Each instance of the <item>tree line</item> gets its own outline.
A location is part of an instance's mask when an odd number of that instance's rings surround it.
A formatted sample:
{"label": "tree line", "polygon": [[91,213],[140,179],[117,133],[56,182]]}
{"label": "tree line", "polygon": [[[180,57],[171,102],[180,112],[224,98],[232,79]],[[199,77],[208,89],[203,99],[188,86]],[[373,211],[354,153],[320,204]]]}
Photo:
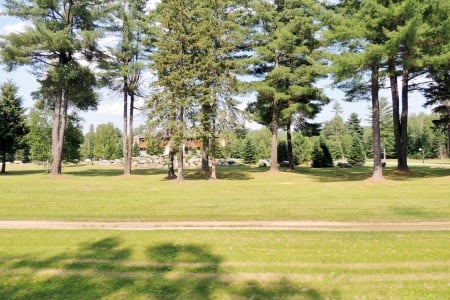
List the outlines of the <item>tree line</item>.
{"label": "tree line", "polygon": [[[330,101],[316,84],[319,79],[329,76],[345,92],[347,101],[371,100],[371,155],[374,161],[374,178],[382,178],[382,149],[395,152],[398,169],[406,170],[410,134],[408,130],[408,96],[413,89],[422,91],[437,114],[434,124],[446,132],[445,139],[449,139],[449,49],[450,25],[448,19],[450,5],[444,1],[381,1],[375,0],[353,1],[245,1],[163,0],[152,10],[147,9],[146,1],[134,0],[106,3],[99,1],[77,0],[41,1],[6,0],[4,6],[7,15],[19,18],[31,24],[24,32],[5,35],[0,43],[1,62],[10,70],[22,65],[31,65],[41,86],[32,96],[51,113],[51,173],[59,175],[72,112],[95,108],[99,97],[96,88],[100,86],[115,90],[123,94],[123,124],[121,140],[124,174],[130,174],[133,148],[133,118],[137,96],[147,99],[148,127],[163,129],[171,147],[170,157],[178,160],[177,178],[182,181],[184,161],[182,147],[187,131],[195,130],[198,137],[202,139],[202,169],[216,179],[215,162],[220,150],[216,139],[228,132],[238,133],[243,130],[243,122],[248,116],[267,127],[271,134],[270,168],[275,173],[278,169],[279,131],[286,132],[287,161],[290,168],[294,168],[294,152],[293,135],[299,133],[306,138],[322,133],[329,141],[330,155],[346,157],[358,148],[368,151],[363,144],[365,135],[355,131],[345,138],[352,143],[344,145],[335,131],[310,121]],[[390,100],[393,140],[388,141],[381,129],[379,90],[386,88],[392,92]],[[246,111],[240,110],[235,96],[250,91],[256,91],[256,101],[248,104]],[[150,71],[157,78],[150,86],[142,79]],[[251,83],[239,79],[250,74],[255,80]],[[116,42],[107,44],[104,38],[113,36]]]}

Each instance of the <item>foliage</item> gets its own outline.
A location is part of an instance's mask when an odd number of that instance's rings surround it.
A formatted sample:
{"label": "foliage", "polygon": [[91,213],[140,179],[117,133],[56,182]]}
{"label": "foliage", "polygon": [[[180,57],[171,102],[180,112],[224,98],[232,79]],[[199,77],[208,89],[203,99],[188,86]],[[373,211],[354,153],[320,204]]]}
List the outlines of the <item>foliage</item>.
{"label": "foliage", "polygon": [[349,118],[345,124],[346,130],[347,133],[353,136],[354,135],[360,139],[361,140],[363,139],[364,131],[364,130],[361,125],[361,121],[356,113],[351,113],[349,117]]}
{"label": "foliage", "polygon": [[311,161],[311,158],[312,148],[314,144],[312,138],[303,136],[301,133],[297,132],[296,131],[293,135],[293,148],[294,160],[295,164],[299,163],[301,164],[306,163]]}
{"label": "foliage", "polygon": [[347,136],[347,129],[344,122],[343,118],[339,114],[335,114],[335,116],[329,121],[325,122],[323,128],[321,132],[323,136],[327,139],[329,148],[332,155],[333,159],[341,159],[345,157],[348,149],[350,145]]}
{"label": "foliage", "polygon": [[51,158],[51,122],[52,114],[50,110],[40,107],[37,104],[31,111],[29,115],[29,126],[30,130],[27,136],[27,142],[30,147],[31,157],[32,162],[48,162]]}
{"label": "foliage", "polygon": [[31,162],[31,155],[29,146],[26,143],[26,139],[24,142],[23,149],[18,149],[15,154],[15,160],[18,160],[24,163],[28,163]]}
{"label": "foliage", "polygon": [[[102,12],[102,2],[81,0],[77,1],[61,0],[46,2],[36,0],[25,2],[18,0],[5,0],[6,15],[17,17],[30,24],[22,33],[11,33],[3,37],[0,47],[0,55],[9,70],[22,65],[30,65],[37,74],[44,74],[38,81],[42,85],[37,94],[42,99],[49,102],[48,105],[53,112],[52,131],[52,175],[61,175],[61,169],[63,146],[67,126],[68,108],[72,106],[83,110],[97,106],[97,96],[93,90],[96,80],[90,69],[80,65],[79,60],[86,60],[90,61],[100,55],[97,49],[97,41],[100,35],[100,22]],[[90,9],[93,5],[97,9]]]}
{"label": "foliage", "polygon": [[70,162],[75,161],[79,161],[81,157],[80,149],[84,139],[79,117],[75,115],[70,115],[68,119],[68,123],[66,131],[66,136],[64,141],[63,160]]}
{"label": "foliage", "polygon": [[255,45],[256,55],[254,61],[256,71],[265,74],[264,80],[254,84],[257,94],[256,102],[248,104],[248,109],[259,123],[269,127],[272,133],[271,154],[271,170],[275,171],[277,167],[276,163],[277,157],[277,133],[280,125],[286,125],[290,131],[290,125],[297,114],[310,118],[319,112],[321,106],[329,101],[314,84],[322,74],[322,56],[320,50],[321,44],[317,38],[322,27],[319,17],[322,11],[321,4],[314,1],[290,2],[271,2],[252,1],[254,11],[255,9],[254,32],[253,38]]}
{"label": "foliage", "polygon": [[162,141],[155,137],[150,135],[146,135],[145,138],[146,146],[147,144],[146,150],[147,154],[152,155],[159,155],[163,154],[164,148],[162,145]]}
{"label": "foliage", "polygon": [[332,167],[334,166],[332,157],[327,145],[324,139],[322,138],[321,138],[316,141],[312,150],[312,161],[311,166],[314,168],[323,168]]}
{"label": "foliage", "polygon": [[[48,162],[51,158],[51,126],[52,112],[44,107],[40,106],[39,101],[36,106],[31,111],[28,121],[30,130],[26,137],[27,144],[29,145],[31,154],[31,160],[35,162]],[[71,162],[80,160],[81,156],[81,149],[84,140],[79,117],[75,114],[68,116],[66,135],[63,146],[64,147],[63,156],[63,160]]]}
{"label": "foliage", "polygon": [[140,150],[139,146],[137,142],[134,142],[133,147],[133,157],[139,157],[140,155]]}
{"label": "foliage", "polygon": [[256,151],[255,146],[251,140],[247,138],[244,145],[243,152],[242,156],[244,160],[244,163],[248,164],[252,164],[256,162]]}
{"label": "foliage", "polygon": [[242,156],[244,145],[245,139],[233,139],[230,144],[230,157],[235,158],[243,158]]}
{"label": "foliage", "polygon": [[351,147],[350,148],[347,157],[347,161],[351,164],[353,165],[357,163],[364,163],[365,161],[365,153],[361,138],[355,134],[353,134],[352,137]]}
{"label": "foliage", "polygon": [[0,86],[0,120],[1,118],[0,127],[0,154],[2,167],[0,173],[6,173],[6,158],[7,154],[14,154],[15,152],[20,146],[22,139],[26,134],[28,130],[25,123],[24,110],[22,107],[22,99],[17,95],[18,91],[17,86],[11,82],[6,82]]}
{"label": "foliage", "polygon": [[412,157],[419,158],[425,157],[426,158],[436,158],[440,157],[445,146],[445,133],[435,129],[433,121],[439,118],[436,114],[428,115],[422,112],[422,113],[410,115],[408,126],[409,126],[408,131],[409,134],[408,139],[408,145],[409,153]]}
{"label": "foliage", "polygon": [[120,158],[118,151],[120,151],[120,138],[121,138],[119,129],[114,127],[113,123],[107,123],[98,125],[95,132],[94,147],[93,152],[95,158],[106,159],[113,159]]}
{"label": "foliage", "polygon": [[284,161],[288,161],[288,153],[287,144],[286,140],[282,140],[278,142],[277,153],[277,162],[280,163]]}
{"label": "foliage", "polygon": [[143,72],[146,65],[142,62],[145,58],[144,54],[144,50],[151,47],[151,39],[148,38],[149,31],[148,26],[149,23],[144,21],[145,1],[139,0],[126,0],[124,1],[113,1],[108,8],[110,23],[108,27],[109,34],[117,37],[117,43],[111,47],[108,44],[108,58],[101,63],[100,65],[103,70],[102,77],[108,84],[111,89],[121,92],[123,96],[123,110],[122,151],[123,157],[124,175],[131,175],[132,157],[137,155],[133,141],[134,130],[133,125],[136,97],[145,95],[142,90],[143,80]]}
{"label": "foliage", "polygon": [[248,138],[252,141],[256,148],[256,158],[259,159],[268,159],[270,156],[271,146],[270,141],[271,135],[270,131],[266,127],[262,127],[262,128],[256,130],[252,130],[247,134]]}
{"label": "foliage", "polygon": [[91,124],[89,128],[89,130],[85,135],[83,140],[83,144],[81,146],[81,154],[82,158],[87,159],[93,159],[94,157],[94,151],[93,153],[95,138],[95,132],[93,124]]}
{"label": "foliage", "polygon": [[[439,66],[432,69],[431,74],[433,81],[429,86],[424,89],[427,100],[424,106],[432,107],[432,111],[439,116],[433,122],[435,127],[445,133],[445,146],[443,149],[443,154],[450,158],[450,86],[450,74],[449,67],[444,65],[445,66]],[[448,30],[448,34],[450,34],[450,30]]]}

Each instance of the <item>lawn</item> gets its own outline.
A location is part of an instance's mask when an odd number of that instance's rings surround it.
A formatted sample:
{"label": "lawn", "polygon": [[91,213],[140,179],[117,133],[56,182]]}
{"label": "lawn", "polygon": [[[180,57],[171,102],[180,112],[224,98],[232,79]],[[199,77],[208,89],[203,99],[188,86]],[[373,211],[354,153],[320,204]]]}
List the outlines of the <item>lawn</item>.
{"label": "lawn", "polygon": [[[280,230],[191,230],[181,231],[159,230],[147,231],[95,230],[34,230],[0,229],[0,299],[317,299],[445,299],[450,293],[450,235],[448,231],[318,232]],[[131,177],[123,177],[120,168],[92,166],[65,166],[62,177],[51,177],[38,166],[8,166],[8,174],[0,177],[0,220],[180,221],[237,220],[349,221],[353,222],[450,221],[450,169],[444,161],[444,167],[414,166],[410,173],[402,173],[388,167],[384,172],[386,180],[382,182],[370,181],[371,167],[345,169],[315,169],[300,167],[294,172],[281,172],[275,175],[262,168],[238,167],[220,167],[218,173],[219,181],[209,181],[201,172],[187,169],[185,182],[165,180],[166,171],[137,169]]]}
{"label": "lawn", "polygon": [[44,220],[109,220],[124,221],[128,220],[155,221],[198,220],[316,220],[349,221],[435,221],[450,220],[450,168],[417,166],[408,174],[400,173],[390,168],[384,171],[387,181],[380,183],[370,181],[371,171],[369,167],[346,169],[315,169],[303,167],[294,172],[284,172],[274,175],[261,168],[237,167],[220,167],[218,176],[222,180],[208,181],[200,171],[186,170],[186,180],[182,182],[164,180],[166,170],[154,170],[136,169],[133,176],[123,177],[121,169],[110,167],[74,166],[64,167],[62,177],[53,177],[44,173],[42,168],[34,166],[8,166],[8,175],[0,177],[1,202],[0,219],[7,220],[19,219]]}
{"label": "lawn", "polygon": [[44,230],[0,230],[0,272],[2,276],[0,283],[0,299],[446,299],[450,293],[450,235],[446,232],[374,232],[368,233],[342,232],[258,231],[108,231],[86,230],[82,231]]}

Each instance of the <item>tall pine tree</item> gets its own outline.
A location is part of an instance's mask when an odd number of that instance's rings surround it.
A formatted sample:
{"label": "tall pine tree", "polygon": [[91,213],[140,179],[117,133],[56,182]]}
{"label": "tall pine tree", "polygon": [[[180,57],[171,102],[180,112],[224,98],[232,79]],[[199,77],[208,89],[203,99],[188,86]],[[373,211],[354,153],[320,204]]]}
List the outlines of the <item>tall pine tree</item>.
{"label": "tall pine tree", "polygon": [[290,165],[293,169],[292,143],[290,137],[291,124],[296,113],[301,112],[302,116],[313,117],[328,100],[314,84],[320,77],[323,71],[320,61],[323,57],[320,51],[322,45],[317,38],[322,27],[320,16],[323,11],[321,4],[315,1],[304,0],[302,1],[274,1],[273,3],[264,1],[255,1],[251,3],[256,11],[254,26],[255,31],[253,38],[255,45],[256,55],[253,63],[258,66],[256,70],[267,74],[264,80],[255,84],[255,88],[258,94],[256,102],[249,105],[249,109],[255,114],[259,122],[269,127],[272,133],[271,158],[271,171],[278,171],[277,161],[278,130],[281,125],[285,126],[288,132],[288,144]]}
{"label": "tall pine tree", "polygon": [[92,91],[95,80],[89,73],[88,69],[79,65],[78,60],[91,60],[99,54],[96,50],[96,43],[101,34],[99,29],[102,10],[102,1],[72,0],[41,1],[35,0],[27,1],[23,0],[4,0],[7,15],[21,19],[32,24],[23,33],[12,33],[5,36],[0,45],[0,55],[3,61],[11,69],[19,65],[31,65],[38,74],[43,74],[43,78],[39,78],[41,83],[41,93],[50,100],[53,111],[52,138],[52,175],[61,175],[62,152],[67,125],[68,110],[69,106],[85,109],[95,107],[97,98]]}
{"label": "tall pine tree", "polygon": [[14,83],[10,82],[6,82],[0,86],[0,147],[1,168],[0,173],[6,173],[6,158],[7,154],[14,154],[22,138],[26,135],[27,131],[25,120],[24,111],[21,98],[17,95],[18,89]]}

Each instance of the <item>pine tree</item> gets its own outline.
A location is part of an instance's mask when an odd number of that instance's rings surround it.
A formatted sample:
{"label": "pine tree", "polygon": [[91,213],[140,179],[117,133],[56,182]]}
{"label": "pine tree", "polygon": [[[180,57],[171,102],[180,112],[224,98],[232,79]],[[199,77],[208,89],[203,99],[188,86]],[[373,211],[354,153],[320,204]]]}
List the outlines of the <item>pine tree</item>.
{"label": "pine tree", "polygon": [[324,139],[320,138],[320,139],[316,141],[312,150],[312,161],[311,166],[314,168],[321,168],[332,167],[334,166],[332,157],[327,145]]}
{"label": "pine tree", "polygon": [[[10,70],[17,66],[24,65],[29,65],[40,74],[44,74],[44,78],[39,80],[41,85],[40,92],[44,99],[51,102],[50,106],[53,110],[52,135],[52,165],[51,174],[60,176],[63,151],[63,144],[67,126],[68,110],[69,106],[85,109],[96,107],[97,99],[92,87],[96,84],[95,78],[89,69],[80,65],[79,60],[93,60],[99,53],[96,48],[96,43],[101,34],[99,29],[102,9],[102,2],[82,0],[29,1],[13,0],[6,0],[4,5],[7,15],[19,18],[32,24],[23,33],[12,33],[3,37],[0,47],[0,55]],[[95,9],[91,9],[94,5]]]}
{"label": "pine tree", "polygon": [[364,163],[365,161],[365,153],[362,141],[358,135],[354,133],[352,136],[352,141],[351,146],[347,155],[347,161],[351,164],[353,165],[357,163]]}
{"label": "pine tree", "polygon": [[288,146],[286,141],[284,140],[280,141],[279,141],[278,145],[277,154],[277,162],[280,163],[281,163],[288,160]]}
{"label": "pine tree", "polygon": [[245,146],[243,150],[243,155],[244,163],[248,164],[252,164],[256,162],[256,151],[255,146],[250,139],[246,139],[245,144]]}
{"label": "pine tree", "polygon": [[[178,180],[183,180],[183,152],[181,148],[184,141],[187,124],[199,121],[202,126],[200,134],[204,139],[204,147],[212,147],[203,151],[204,155],[211,151],[213,163],[210,176],[212,180],[216,178],[214,161],[216,140],[219,131],[223,131],[228,126],[236,123],[236,101],[231,97],[239,88],[234,73],[237,67],[232,56],[232,52],[242,40],[233,21],[233,16],[238,9],[233,9],[234,2],[228,1],[214,1],[206,2],[198,0],[191,1],[183,0],[165,0],[159,4],[156,19],[158,23],[158,41],[156,45],[158,50],[153,57],[158,75],[158,80],[156,84],[160,90],[159,94],[154,96],[151,104],[153,111],[152,118],[170,130],[173,143],[178,150]],[[193,121],[190,116],[195,116]]]}
{"label": "pine tree", "polygon": [[360,125],[361,121],[356,113],[352,113],[346,123],[346,127],[347,133],[349,133],[351,135],[355,135],[361,140],[363,139],[364,131],[363,127]]}
{"label": "pine tree", "polygon": [[325,34],[338,52],[333,56],[334,68],[333,72],[335,79],[345,91],[347,100],[353,101],[366,98],[369,94],[371,100],[373,157],[374,165],[372,179],[383,179],[382,170],[379,108],[380,70],[383,66],[384,44],[388,38],[384,36],[383,26],[384,22],[384,14],[377,0],[362,1],[343,1],[333,8],[338,12],[327,19],[327,24],[330,30]]}
{"label": "pine tree", "polygon": [[[321,90],[314,86],[315,81],[319,78],[322,73],[320,49],[321,45],[317,38],[322,25],[318,18],[322,11],[322,6],[315,1],[274,1],[273,3],[265,1],[253,1],[255,11],[256,11],[254,40],[256,44],[256,56],[255,60],[259,71],[267,74],[264,80],[254,85],[258,94],[256,102],[249,105],[249,110],[254,113],[259,122],[269,127],[272,133],[271,146],[271,171],[277,171],[277,149],[278,145],[277,134],[280,126],[286,126],[289,136],[294,116],[298,113],[308,117],[313,117],[328,100],[323,94]],[[288,138],[288,148],[291,168],[293,168],[292,142]]]}
{"label": "pine tree", "polygon": [[335,116],[329,121],[325,122],[321,133],[325,136],[328,141],[328,145],[334,159],[341,159],[346,156],[347,150],[350,146],[350,142],[347,138],[347,129],[344,122],[342,118],[339,114],[335,114]]}
{"label": "pine tree", "polygon": [[[444,152],[445,156],[450,157],[450,70],[450,63],[443,63],[440,65],[434,66],[431,71],[431,78],[434,80],[424,90],[427,100],[424,106],[432,107],[432,111],[440,116],[433,121],[435,128],[445,133],[445,148]],[[448,34],[450,35],[450,29]]]}
{"label": "pine tree", "polygon": [[118,43],[112,47],[108,47],[108,58],[102,61],[101,67],[103,68],[103,78],[107,81],[110,88],[116,91],[121,91],[123,98],[123,110],[122,149],[124,165],[124,175],[131,175],[132,157],[134,155],[133,136],[134,134],[133,123],[136,98],[143,95],[142,86],[143,84],[142,80],[144,67],[144,51],[151,47],[151,39],[146,36],[150,34],[148,28],[147,23],[144,19],[145,1],[139,0],[122,0],[124,1],[113,2],[108,11],[110,15],[111,22],[108,27],[109,33],[118,37]]}
{"label": "pine tree", "polygon": [[6,173],[6,166],[7,154],[14,154],[21,140],[26,134],[28,130],[25,123],[24,110],[22,107],[21,98],[17,95],[18,89],[16,85],[11,82],[6,82],[0,86],[0,141],[0,155],[2,164],[0,173]]}

